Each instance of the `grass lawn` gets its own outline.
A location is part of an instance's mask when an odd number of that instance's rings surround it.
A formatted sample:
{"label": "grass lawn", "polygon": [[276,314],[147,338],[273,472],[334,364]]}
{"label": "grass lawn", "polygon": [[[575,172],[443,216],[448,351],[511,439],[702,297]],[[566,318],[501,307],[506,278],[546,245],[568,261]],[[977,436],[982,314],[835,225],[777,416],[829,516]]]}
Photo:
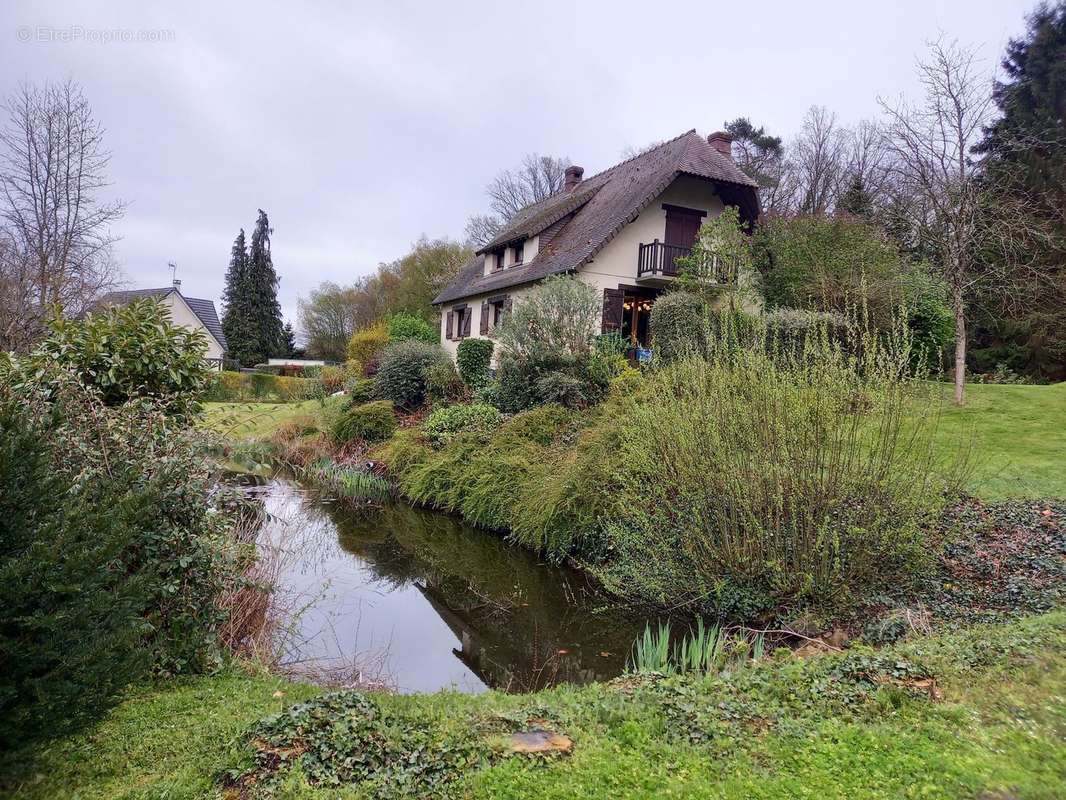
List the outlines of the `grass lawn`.
{"label": "grass lawn", "polygon": [[[562,687],[535,695],[455,695],[378,696],[380,735],[398,742],[413,724],[418,746],[399,762],[398,770],[422,763],[435,778],[448,771],[454,796],[481,798],[965,798],[1058,798],[1066,796],[1066,613],[1059,612],[1014,623],[913,641],[881,654],[772,659],[715,679],[674,679],[628,686]],[[242,737],[253,720],[313,695],[316,690],[271,679],[227,676],[208,678],[131,696],[93,732],[58,742],[35,754],[13,754],[0,762],[6,794],[33,800],[64,798],[197,798],[218,796],[221,774],[241,775],[254,763]],[[361,767],[367,751],[349,722],[326,732],[326,748],[314,749],[314,732],[295,749],[299,766],[259,772],[247,796],[326,798],[428,796],[413,783],[408,791],[386,782],[378,796],[343,780],[340,786],[309,785],[299,754],[309,742],[314,756],[337,768]],[[573,754],[555,758],[502,756],[497,738],[493,755],[458,768],[433,761],[443,732],[461,732],[461,742],[490,741],[489,726],[525,726],[530,719],[544,719],[573,738]],[[919,664],[937,677],[937,692],[909,685],[902,667]]]}
{"label": "grass lawn", "polygon": [[945,387],[945,402],[936,441],[946,452],[961,442],[970,444],[970,475],[967,489],[984,500],[995,500],[1013,497],[1066,498],[1066,383],[1051,385],[968,385],[966,406],[956,407],[950,399],[951,387]]}
{"label": "grass lawn", "polygon": [[[301,416],[318,417],[323,409],[323,403],[315,399],[292,403],[235,402],[231,403],[213,402],[204,403],[204,415],[200,426],[235,439],[259,439],[268,437],[287,421]],[[328,398],[325,402],[328,407],[344,402],[344,398]]]}

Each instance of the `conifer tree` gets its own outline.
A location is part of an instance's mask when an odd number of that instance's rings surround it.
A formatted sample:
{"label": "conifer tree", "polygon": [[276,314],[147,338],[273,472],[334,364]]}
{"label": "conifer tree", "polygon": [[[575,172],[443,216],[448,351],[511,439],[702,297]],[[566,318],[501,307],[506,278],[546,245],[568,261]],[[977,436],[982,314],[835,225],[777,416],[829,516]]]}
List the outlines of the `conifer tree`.
{"label": "conifer tree", "polygon": [[283,331],[284,339],[284,347],[285,351],[284,356],[291,358],[295,355],[296,346],[295,333],[291,322],[286,321]]}
{"label": "conifer tree", "polygon": [[260,208],[255,228],[252,235],[248,261],[247,280],[250,319],[256,345],[255,355],[256,363],[281,354],[285,346],[281,309],[277,294],[279,280],[272,263],[270,243],[271,230],[266,212]]}
{"label": "conifer tree", "polygon": [[228,342],[228,356],[243,365],[250,365],[255,363],[256,340],[250,312],[248,278],[248,256],[244,230],[241,229],[232,246],[229,266],[227,270],[222,298],[223,306],[222,328]]}

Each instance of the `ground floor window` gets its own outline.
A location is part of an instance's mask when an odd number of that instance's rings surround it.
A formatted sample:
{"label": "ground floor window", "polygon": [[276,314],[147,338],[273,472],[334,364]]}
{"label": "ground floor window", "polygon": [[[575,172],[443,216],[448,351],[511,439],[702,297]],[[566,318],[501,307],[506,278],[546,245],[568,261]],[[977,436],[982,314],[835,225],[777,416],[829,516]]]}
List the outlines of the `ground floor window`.
{"label": "ground floor window", "polygon": [[624,290],[622,306],[622,317],[620,331],[622,338],[630,343],[630,347],[648,347],[650,343],[650,314],[656,292],[641,290]]}

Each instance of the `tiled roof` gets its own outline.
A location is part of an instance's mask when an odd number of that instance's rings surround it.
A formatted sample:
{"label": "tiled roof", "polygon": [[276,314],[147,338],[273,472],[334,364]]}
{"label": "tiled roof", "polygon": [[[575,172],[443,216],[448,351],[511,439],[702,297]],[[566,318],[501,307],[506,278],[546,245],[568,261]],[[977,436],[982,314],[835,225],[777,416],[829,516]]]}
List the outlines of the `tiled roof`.
{"label": "tiled roof", "polygon": [[[740,206],[742,218],[753,220],[758,214],[757,185],[729,159],[693,129],[679,136],[583,181],[569,193],[560,193],[530,206],[518,214],[460,273],[435,299],[436,304],[535,281],[551,275],[575,270],[586,263],[680,175],[685,174],[706,178],[715,182],[724,202]],[[484,252],[513,241],[535,235],[568,215],[572,215],[546,247],[540,249],[535,258],[526,265],[484,274]]]}
{"label": "tiled roof", "polygon": [[127,304],[133,300],[151,297],[162,299],[174,292],[178,293],[205,327],[218,342],[224,350],[228,350],[228,344],[214,306],[213,301],[185,296],[174,286],[161,288],[114,291],[106,294],[99,301],[100,306],[118,306]]}

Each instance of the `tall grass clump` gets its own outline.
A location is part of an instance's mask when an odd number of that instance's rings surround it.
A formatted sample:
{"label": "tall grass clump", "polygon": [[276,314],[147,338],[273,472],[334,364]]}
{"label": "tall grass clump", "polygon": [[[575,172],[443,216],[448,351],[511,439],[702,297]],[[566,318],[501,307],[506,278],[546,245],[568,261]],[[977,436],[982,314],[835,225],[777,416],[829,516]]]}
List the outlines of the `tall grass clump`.
{"label": "tall grass clump", "polygon": [[702,617],[698,617],[694,628],[685,635],[676,638],[668,621],[661,622],[654,628],[648,623],[643,633],[634,643],[632,652],[627,662],[627,671],[635,673],[655,672],[667,675],[686,673],[711,674],[719,672],[729,664],[761,658],[765,649],[763,633],[758,633],[752,640],[737,634],[730,636],[718,625],[706,626]]}
{"label": "tall grass clump", "polygon": [[889,332],[874,332],[856,314],[843,341],[823,328],[811,329],[798,341],[783,341],[757,320],[737,329],[726,315],[711,316],[711,344],[706,357],[682,360],[663,369],[631,409],[619,437],[615,479],[626,497],[603,527],[613,556],[600,572],[608,587],[621,594],[653,603],[746,617],[773,606],[799,601],[835,602],[853,593],[900,585],[920,575],[930,556],[929,529],[954,482],[933,456],[932,437],[940,410],[933,391],[912,370],[906,323]]}

